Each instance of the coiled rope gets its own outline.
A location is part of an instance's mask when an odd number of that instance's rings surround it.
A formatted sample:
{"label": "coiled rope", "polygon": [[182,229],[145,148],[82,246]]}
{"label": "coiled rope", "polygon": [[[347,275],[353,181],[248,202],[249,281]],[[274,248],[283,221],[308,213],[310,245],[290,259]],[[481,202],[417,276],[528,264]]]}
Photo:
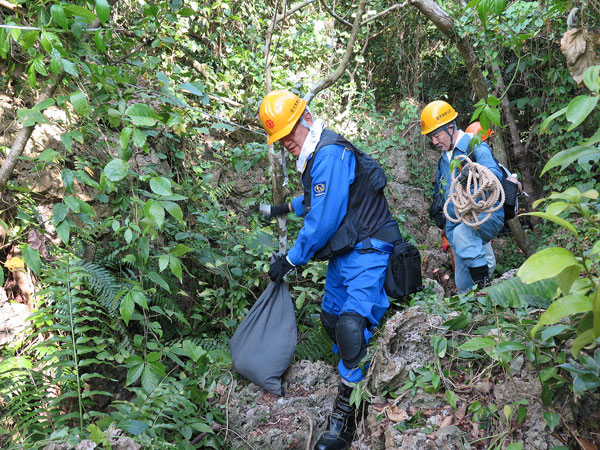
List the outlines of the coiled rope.
{"label": "coiled rope", "polygon": [[[458,180],[459,177],[454,175],[452,171],[450,192],[443,209],[447,219],[455,223],[461,222],[476,229],[478,229],[492,214],[503,206],[505,198],[503,189],[500,181],[487,167],[471,161],[466,155],[458,155],[457,160],[465,160],[466,164],[462,170],[469,168],[466,186],[463,186]],[[452,218],[448,213],[448,206],[451,201],[454,205],[456,219]],[[480,219],[478,216],[482,214],[486,214]],[[499,201],[498,205],[495,204]]]}

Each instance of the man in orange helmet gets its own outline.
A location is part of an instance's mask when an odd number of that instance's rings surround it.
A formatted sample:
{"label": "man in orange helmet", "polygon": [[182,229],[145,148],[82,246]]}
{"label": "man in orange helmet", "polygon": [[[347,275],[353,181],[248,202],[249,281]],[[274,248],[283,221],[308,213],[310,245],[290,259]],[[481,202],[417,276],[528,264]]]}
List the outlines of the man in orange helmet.
{"label": "man in orange helmet", "polygon": [[377,162],[340,135],[324,127],[323,121],[314,117],[303,99],[288,91],[272,91],[263,98],[259,113],[262,124],[268,135],[268,144],[280,141],[286,150],[297,159],[296,168],[302,174],[303,194],[282,205],[261,205],[260,211],[266,219],[293,211],[304,218],[304,223],[293,246],[288,253],[277,258],[270,266],[269,275],[272,280],[278,282],[295,267],[306,264],[310,259],[328,260],[325,290],[321,306],[321,322],[341,359],[337,368],[341,378],[333,410],[325,433],[316,444],[315,450],[342,450],[350,447],[355,433],[355,407],[349,402],[353,384],[361,381],[364,375],[359,364],[363,358],[374,327],[378,325],[389,305],[384,286],[389,257],[395,243],[402,239],[397,223],[392,218],[383,190],[387,182],[384,172]]}
{"label": "man in orange helmet", "polygon": [[[500,168],[494,158],[488,144],[483,141],[475,145],[471,144],[472,136],[459,129],[455,120],[458,115],[452,106],[444,101],[438,100],[425,105],[420,118],[422,133],[430,138],[432,143],[441,153],[437,167],[434,192],[440,192],[444,203],[448,198],[453,174],[457,177],[460,164],[450,165],[460,155],[467,156],[473,152],[477,163],[486,167],[500,179],[502,175]],[[504,210],[500,207],[477,229],[462,223],[445,220],[445,232],[453,252],[455,265],[455,280],[459,293],[468,292],[475,285],[482,287],[489,284],[490,276],[486,258],[485,245],[501,231],[504,221]],[[455,220],[454,204],[449,203],[448,214]]]}

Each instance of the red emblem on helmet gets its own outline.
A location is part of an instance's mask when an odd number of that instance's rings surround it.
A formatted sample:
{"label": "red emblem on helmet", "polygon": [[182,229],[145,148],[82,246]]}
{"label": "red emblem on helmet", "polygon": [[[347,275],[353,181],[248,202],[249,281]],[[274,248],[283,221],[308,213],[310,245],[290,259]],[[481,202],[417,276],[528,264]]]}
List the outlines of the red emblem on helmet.
{"label": "red emblem on helmet", "polygon": [[274,120],[268,119],[266,122],[266,124],[267,128],[272,129],[275,125],[273,121]]}

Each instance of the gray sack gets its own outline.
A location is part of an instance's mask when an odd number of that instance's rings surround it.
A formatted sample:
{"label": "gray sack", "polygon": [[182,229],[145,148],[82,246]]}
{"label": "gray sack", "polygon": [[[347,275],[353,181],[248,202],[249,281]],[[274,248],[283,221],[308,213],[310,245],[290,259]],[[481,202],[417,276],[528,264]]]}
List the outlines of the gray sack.
{"label": "gray sack", "polygon": [[283,282],[278,284],[271,281],[264,292],[259,298],[238,327],[230,341],[230,351],[235,370],[249,380],[275,395],[283,395],[281,378],[293,358],[297,339],[297,328],[295,314],[287,283]]}

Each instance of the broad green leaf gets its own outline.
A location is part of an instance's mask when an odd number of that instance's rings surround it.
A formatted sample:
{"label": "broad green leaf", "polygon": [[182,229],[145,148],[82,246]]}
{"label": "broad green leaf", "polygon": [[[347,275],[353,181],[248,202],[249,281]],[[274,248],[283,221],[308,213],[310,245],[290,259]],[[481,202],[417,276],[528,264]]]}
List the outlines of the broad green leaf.
{"label": "broad green leaf", "polygon": [[157,228],[161,228],[164,222],[165,216],[165,211],[161,203],[152,199],[148,199],[144,206],[144,211],[145,217],[157,226]]}
{"label": "broad green leaf", "polygon": [[76,17],[79,17],[85,20],[88,24],[92,22],[96,19],[96,15],[92,12],[86,8],[70,4],[64,4],[64,10],[68,13]]}
{"label": "broad green leaf", "polygon": [[61,240],[64,244],[68,244],[70,236],[70,226],[67,220],[64,220],[55,226],[58,235]]}
{"label": "broad green leaf", "polygon": [[585,374],[578,377],[574,380],[573,387],[573,391],[576,396],[581,396],[587,391],[594,392],[600,385],[600,377],[590,374]]}
{"label": "broad green leaf", "polygon": [[68,27],[67,19],[63,7],[59,4],[54,4],[50,9],[50,11],[52,18],[56,23],[56,24],[65,29]]}
{"label": "broad green leaf", "polygon": [[133,144],[138,147],[142,147],[145,145],[147,137],[146,133],[142,130],[138,128],[135,128],[133,132]]}
{"label": "broad green leaf", "polygon": [[516,275],[525,283],[531,283],[548,278],[554,277],[561,273],[566,268],[578,264],[574,256],[569,250],[559,247],[551,247],[542,250],[529,257],[518,270]]}
{"label": "broad green leaf", "polygon": [[75,213],[79,213],[80,211],[80,207],[79,203],[75,197],[71,196],[65,196],[63,197],[63,201],[69,208],[69,209]]}
{"label": "broad green leaf", "polygon": [[148,308],[147,300],[145,294],[139,290],[135,289],[131,291],[132,298],[133,298],[135,303],[142,307],[142,308],[147,310]]}
{"label": "broad green leaf", "polygon": [[570,165],[575,162],[583,159],[588,160],[596,160],[600,158],[600,149],[593,145],[587,146],[583,145],[579,145],[562,151],[553,156],[546,164],[543,169],[541,175],[554,168],[560,166],[560,171],[562,171]]}
{"label": "broad green leaf", "polygon": [[577,358],[582,348],[590,344],[595,341],[593,329],[591,328],[579,334],[572,344],[571,351],[572,357]]}
{"label": "broad green leaf", "polygon": [[131,291],[125,294],[122,299],[119,307],[120,315],[125,322],[127,326],[134,311],[135,307],[135,302],[133,297]]}
{"label": "broad green leaf", "polygon": [[573,124],[566,131],[570,131],[575,128],[585,120],[590,113],[594,110],[598,102],[598,96],[581,95],[571,100],[567,108],[566,116],[568,121]]}
{"label": "broad green leaf", "polygon": [[65,219],[68,213],[69,209],[66,204],[60,203],[56,203],[53,208],[53,223],[55,226],[61,222]]}
{"label": "broad green leaf", "polygon": [[119,428],[124,430],[133,435],[136,436],[140,434],[150,427],[148,426],[150,425],[138,420],[126,419],[119,422],[118,425]]}
{"label": "broad green leaf", "polygon": [[506,0],[492,0],[492,7],[493,11],[496,15],[500,15],[505,10],[506,6]]}
{"label": "broad green leaf", "polygon": [[144,126],[149,127],[155,125],[156,121],[156,115],[153,109],[149,106],[145,104],[137,103],[133,104],[126,109],[125,114],[130,117],[134,125],[139,126]]}
{"label": "broad green leaf", "polygon": [[51,148],[47,148],[42,152],[38,155],[36,159],[41,162],[55,162],[58,158],[60,155],[60,153]]}
{"label": "broad green leaf", "polygon": [[470,324],[469,323],[469,318],[467,314],[463,314],[453,319],[451,319],[443,323],[442,326],[447,326],[449,330],[453,330],[454,331],[465,327]]}
{"label": "broad green leaf", "polygon": [[172,256],[169,259],[169,267],[172,273],[179,279],[180,283],[182,283],[182,265],[180,259],[176,257]]}
{"label": "broad green leaf", "polygon": [[490,2],[487,0],[480,0],[478,4],[477,5],[477,13],[481,22],[482,22],[483,26],[485,27],[487,23],[487,19],[490,13]]}
{"label": "broad green leaf", "polygon": [[153,271],[152,271],[148,273],[148,277],[164,289],[169,292],[170,292],[170,290],[169,286],[165,280],[157,273]]}
{"label": "broad green leaf", "polygon": [[493,107],[498,106],[501,104],[501,100],[494,96],[490,95],[488,95],[487,101],[488,105]]}
{"label": "broad green leaf", "polygon": [[101,22],[103,24],[109,19],[110,15],[110,8],[109,4],[107,0],[96,0],[95,5],[95,7],[98,18]]}
{"label": "broad green leaf", "polygon": [[111,181],[116,182],[121,180],[126,177],[129,169],[129,164],[121,159],[114,159],[108,163],[104,169],[104,175]]}
{"label": "broad green leaf", "polygon": [[153,177],[150,181],[150,187],[153,192],[158,195],[164,196],[168,196],[173,194],[171,187],[171,181],[164,177]]}
{"label": "broad green leaf", "polygon": [[572,204],[579,203],[581,199],[581,194],[580,190],[576,187],[571,187],[562,192],[554,192],[550,195],[549,199],[559,199],[564,200]]}
{"label": "broad green leaf", "polygon": [[89,117],[90,107],[86,95],[82,91],[78,91],[70,94],[70,101],[76,113],[80,115],[85,117]]}
{"label": "broad green leaf", "polygon": [[516,341],[512,340],[514,341],[503,341],[499,343],[496,347],[495,351],[499,353],[501,352],[516,351],[520,351],[525,349],[525,347],[520,342]]}
{"label": "broad green leaf", "polygon": [[169,253],[172,255],[178,257],[182,256],[191,251],[194,250],[194,249],[183,244],[177,244],[175,248]]}
{"label": "broad green leaf", "polygon": [[543,313],[538,322],[532,330],[530,335],[533,337],[539,328],[544,325],[554,324],[566,317],[575,314],[583,312],[591,311],[593,307],[593,303],[591,298],[581,295],[569,295],[560,298],[550,305],[550,307]]}
{"label": "broad green leaf", "polygon": [[184,83],[180,84],[177,88],[182,90],[186,90],[191,93],[198,96],[203,97],[204,95],[204,90],[205,88],[203,84],[199,82],[193,82],[189,83]]}
{"label": "broad green leaf", "polygon": [[583,81],[590,91],[594,92],[599,95],[600,91],[600,65],[595,65],[597,66],[592,66],[587,68],[584,74]]}
{"label": "broad green leaf", "polygon": [[448,403],[454,409],[458,408],[457,407],[458,397],[454,392],[450,390],[446,390],[445,392],[445,396]]}
{"label": "broad green leaf", "polygon": [[475,351],[480,350],[486,348],[493,347],[496,345],[496,341],[490,337],[476,337],[470,339],[464,343],[459,346],[459,350],[470,351]]}
{"label": "broad green leaf", "polygon": [[126,384],[125,386],[128,386],[136,382],[139,378],[143,370],[144,366],[143,362],[140,362],[140,363],[133,365],[128,371],[127,375]]}
{"label": "broad green leaf", "polygon": [[89,438],[90,440],[97,444],[101,444],[105,439],[106,441],[106,437],[101,429],[96,425],[92,423],[92,424],[89,425],[87,429],[90,433]]}
{"label": "broad green leaf", "polygon": [[598,199],[600,195],[597,190],[592,189],[585,192],[581,193],[581,196],[587,198],[594,200]]}
{"label": "broad green leaf", "polygon": [[121,131],[119,143],[120,141],[120,145],[122,151],[127,150],[132,132],[132,128],[130,127],[126,127]]}
{"label": "broad green leaf", "polygon": [[180,206],[175,203],[174,202],[161,200],[160,202],[163,207],[167,210],[169,214],[177,220],[182,221],[183,221],[183,214]]}
{"label": "broad green leaf", "polygon": [[559,225],[573,233],[574,235],[578,235],[576,228],[572,224],[558,216],[557,216],[543,212],[531,212],[529,213],[524,213],[520,215],[530,215],[544,218],[558,224]]}
{"label": "broad green leaf", "polygon": [[523,450],[524,446],[525,445],[521,442],[513,442],[507,446],[506,449],[507,450]]}
{"label": "broad green leaf", "polygon": [[526,284],[518,277],[513,277],[506,280],[502,281],[489,288],[488,295],[493,304],[499,305],[505,308],[511,307],[514,308],[521,308],[526,305],[547,308],[556,294],[557,287],[557,283],[554,278],[542,280],[534,283]]}
{"label": "broad green leaf", "polygon": [[597,284],[595,294],[592,294],[594,297],[593,316],[594,314],[593,329],[593,334],[595,339],[600,338],[600,289]]}
{"label": "broad green leaf", "polygon": [[26,265],[34,272],[38,275],[40,275],[41,267],[40,254],[38,250],[34,249],[29,245],[23,245],[22,250],[23,258]]}
{"label": "broad green leaf", "polygon": [[160,255],[159,260],[159,271],[161,272],[165,270],[169,263],[169,255]]}
{"label": "broad green leaf", "polygon": [[141,382],[144,389],[149,393],[153,391],[158,385],[161,381],[165,374],[164,365],[158,361],[154,361],[145,364],[141,376]]}
{"label": "broad green leaf", "polygon": [[62,58],[60,61],[62,67],[65,72],[75,77],[79,77],[78,71],[75,63],[67,59]]}
{"label": "broad green leaf", "polygon": [[549,125],[552,122],[557,118],[561,116],[566,114],[568,107],[564,107],[553,114],[544,120],[540,126],[540,133],[543,133]]}
{"label": "broad green leaf", "polygon": [[575,292],[571,292],[571,288],[576,280],[579,278],[580,270],[579,265],[574,265],[566,268],[557,276],[559,287],[563,295],[567,295]]}
{"label": "broad green leaf", "polygon": [[73,193],[74,189],[74,179],[75,179],[73,171],[70,169],[65,168],[61,172],[61,176],[65,190],[69,193]]}
{"label": "broad green leaf", "polygon": [[563,211],[571,206],[570,204],[563,201],[559,201],[561,202],[556,202],[549,204],[546,208],[545,212],[552,215],[556,216],[560,215]]}
{"label": "broad green leaf", "polygon": [[106,53],[106,46],[105,41],[100,29],[99,28],[94,35],[94,41],[98,50],[103,53]]}

